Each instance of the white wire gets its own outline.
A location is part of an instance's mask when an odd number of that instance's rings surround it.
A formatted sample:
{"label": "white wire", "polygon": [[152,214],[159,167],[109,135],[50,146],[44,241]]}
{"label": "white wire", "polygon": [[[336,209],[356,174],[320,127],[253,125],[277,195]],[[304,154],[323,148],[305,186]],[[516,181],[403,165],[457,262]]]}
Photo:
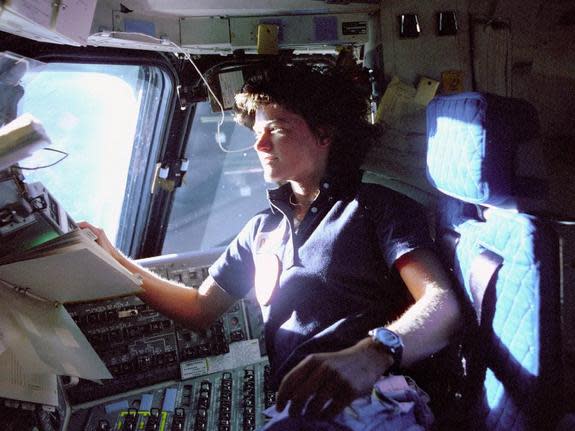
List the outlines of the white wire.
{"label": "white wire", "polygon": [[173,45],[192,65],[206,86],[209,92],[219,106],[221,115],[220,119],[217,124],[217,130],[216,141],[219,147],[223,152],[228,153],[232,153],[241,152],[252,149],[253,145],[243,148],[232,150],[224,148],[221,138],[221,126],[223,125],[225,118],[225,111],[222,104],[197,66],[193,60],[188,52],[184,51],[182,47],[181,47],[169,39],[164,42],[169,42],[169,44]]}
{"label": "white wire", "polygon": [[177,52],[183,55],[192,65],[206,86],[210,94],[216,102],[220,109],[221,116],[217,124],[217,129],[216,142],[221,151],[225,153],[232,153],[241,152],[252,149],[253,145],[247,147],[234,150],[224,148],[221,136],[221,127],[225,120],[225,112],[224,107],[195,63],[188,52],[187,52],[180,46],[174,42],[168,39],[162,39],[142,33],[136,32],[101,32],[90,35],[92,36],[107,37],[113,37],[117,34],[119,39],[123,38],[121,36],[133,35],[138,37],[143,40],[136,40],[136,42],[140,42],[149,43],[150,39],[162,45],[167,46],[171,45],[176,48]]}

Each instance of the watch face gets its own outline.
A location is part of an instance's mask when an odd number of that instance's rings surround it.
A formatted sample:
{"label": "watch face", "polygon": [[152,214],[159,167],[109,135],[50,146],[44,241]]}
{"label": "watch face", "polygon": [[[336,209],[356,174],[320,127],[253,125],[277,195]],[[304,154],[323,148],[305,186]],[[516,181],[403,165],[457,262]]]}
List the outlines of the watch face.
{"label": "watch face", "polygon": [[385,328],[378,328],[373,331],[373,335],[376,340],[382,344],[389,347],[394,348],[400,347],[402,344],[400,339],[398,335],[391,331]]}
{"label": "watch face", "polygon": [[382,348],[393,356],[393,366],[387,371],[391,371],[395,372],[400,366],[403,353],[403,344],[399,335],[384,327],[380,327],[369,332],[375,342],[381,346]]}

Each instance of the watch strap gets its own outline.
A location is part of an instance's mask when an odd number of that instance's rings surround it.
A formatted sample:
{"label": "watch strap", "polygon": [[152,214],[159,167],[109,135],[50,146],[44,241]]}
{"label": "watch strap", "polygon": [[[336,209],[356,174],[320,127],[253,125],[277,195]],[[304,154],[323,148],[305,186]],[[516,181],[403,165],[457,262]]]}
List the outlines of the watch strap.
{"label": "watch strap", "polygon": [[368,332],[374,342],[387,353],[388,353],[392,356],[393,362],[389,369],[388,368],[387,373],[395,373],[400,369],[403,352],[403,344],[400,336],[393,331],[385,327],[379,327]]}

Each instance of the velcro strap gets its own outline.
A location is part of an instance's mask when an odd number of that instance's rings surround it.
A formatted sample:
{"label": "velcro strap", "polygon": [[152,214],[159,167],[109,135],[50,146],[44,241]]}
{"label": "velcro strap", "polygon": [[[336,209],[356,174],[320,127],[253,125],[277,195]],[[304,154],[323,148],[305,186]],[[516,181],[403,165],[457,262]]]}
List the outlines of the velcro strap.
{"label": "velcro strap", "polygon": [[440,245],[440,249],[449,266],[453,266],[454,262],[455,254],[458,243],[460,238],[460,234],[455,231],[451,230],[443,230],[440,234],[438,238]]}
{"label": "velcro strap", "polygon": [[499,255],[489,250],[485,250],[474,258],[471,267],[469,279],[470,286],[474,310],[475,308],[478,323],[481,324],[483,304],[485,293],[490,285],[496,281],[496,275],[503,262],[503,258]]}

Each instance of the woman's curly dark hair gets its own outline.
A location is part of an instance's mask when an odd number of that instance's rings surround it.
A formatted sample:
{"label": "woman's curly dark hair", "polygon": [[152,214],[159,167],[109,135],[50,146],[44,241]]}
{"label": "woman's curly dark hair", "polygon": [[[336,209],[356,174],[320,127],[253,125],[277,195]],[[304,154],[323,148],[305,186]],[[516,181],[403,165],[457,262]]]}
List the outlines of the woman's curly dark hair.
{"label": "woman's curly dark hair", "polygon": [[314,133],[319,134],[320,130],[331,135],[332,140],[328,164],[328,173],[334,175],[347,175],[357,171],[374,139],[380,134],[379,127],[373,125],[367,120],[369,105],[364,92],[345,74],[334,67],[322,65],[306,65],[297,63],[270,66],[249,78],[235,98],[235,118],[237,122],[251,129],[254,125],[256,109],[262,105],[275,103],[292,112],[302,116]]}

